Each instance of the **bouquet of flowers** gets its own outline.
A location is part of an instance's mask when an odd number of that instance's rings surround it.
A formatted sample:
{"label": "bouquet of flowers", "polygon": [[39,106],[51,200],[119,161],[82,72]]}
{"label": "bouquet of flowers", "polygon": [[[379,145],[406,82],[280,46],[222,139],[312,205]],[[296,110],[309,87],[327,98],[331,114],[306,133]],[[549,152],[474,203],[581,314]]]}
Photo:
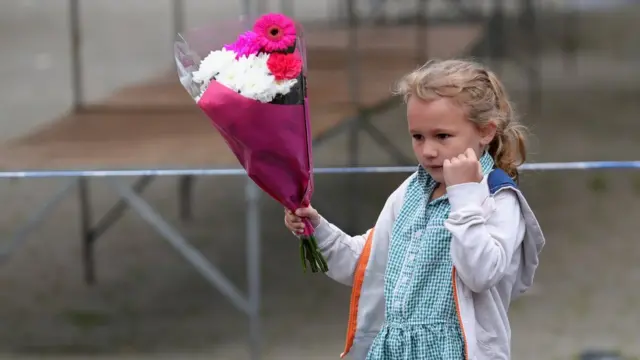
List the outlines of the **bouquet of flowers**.
{"label": "bouquet of flowers", "polygon": [[[174,54],[181,83],[223,138],[249,176],[262,190],[291,211],[309,205],[313,190],[311,137],[306,84],[306,56],[302,27],[295,21],[282,14],[271,13],[260,16],[249,26],[243,26],[242,22],[215,26],[192,31],[187,34],[180,34],[174,45]],[[328,271],[327,264],[320,252],[313,234],[313,227],[309,221],[304,234],[300,236],[300,254],[303,268],[306,272],[307,261],[312,272]],[[223,39],[231,33],[234,39]]]}

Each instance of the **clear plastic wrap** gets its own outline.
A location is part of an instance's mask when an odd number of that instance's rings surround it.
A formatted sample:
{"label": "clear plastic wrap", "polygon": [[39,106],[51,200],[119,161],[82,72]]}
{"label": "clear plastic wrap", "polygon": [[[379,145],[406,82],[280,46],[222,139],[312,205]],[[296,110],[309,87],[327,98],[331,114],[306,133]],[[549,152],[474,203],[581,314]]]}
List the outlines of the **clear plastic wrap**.
{"label": "clear plastic wrap", "polygon": [[[313,191],[313,169],[311,135],[306,84],[307,75],[306,56],[303,31],[300,24],[282,14],[272,13],[260,16],[254,21],[240,21],[210,26],[179,35],[174,47],[174,53],[180,82],[223,137],[248,175],[260,188],[285,207],[292,211],[309,205]],[[319,251],[313,233],[313,226],[306,220],[305,232],[301,237],[300,254],[304,270],[308,261],[313,272],[328,270],[326,263]]]}

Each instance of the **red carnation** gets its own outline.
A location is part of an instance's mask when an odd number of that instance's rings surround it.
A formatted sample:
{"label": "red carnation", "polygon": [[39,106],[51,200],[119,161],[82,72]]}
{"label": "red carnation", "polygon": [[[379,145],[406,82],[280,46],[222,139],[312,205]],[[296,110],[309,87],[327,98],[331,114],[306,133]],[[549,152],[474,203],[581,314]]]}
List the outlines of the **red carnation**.
{"label": "red carnation", "polygon": [[302,67],[302,60],[297,52],[292,54],[274,53],[270,54],[267,63],[268,68],[276,80],[287,80],[297,78],[301,71]]}

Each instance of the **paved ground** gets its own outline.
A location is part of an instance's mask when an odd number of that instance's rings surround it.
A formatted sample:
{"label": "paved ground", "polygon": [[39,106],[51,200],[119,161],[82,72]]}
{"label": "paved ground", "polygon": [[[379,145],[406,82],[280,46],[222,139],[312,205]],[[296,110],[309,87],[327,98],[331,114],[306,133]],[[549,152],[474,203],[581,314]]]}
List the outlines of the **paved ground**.
{"label": "paved ground", "polygon": [[[91,288],[82,283],[77,199],[69,198],[0,269],[0,351],[5,359],[79,356],[94,359],[192,358],[245,359],[246,321],[218,292],[213,290],[136,215],[129,213],[97,243],[99,284]],[[640,175],[630,171],[526,173],[523,187],[549,239],[534,291],[512,307],[515,359],[568,359],[586,347],[618,349],[639,357],[640,293],[635,285],[640,279],[636,218],[640,215]],[[534,135],[532,161],[637,160],[640,105],[636,102],[640,81],[632,63],[591,54],[582,56],[577,74],[562,70],[556,56],[546,57],[544,106],[539,113],[527,107],[522,95],[517,97]],[[333,359],[340,353],[345,327],[349,289],[320,276],[300,273],[296,243],[282,227],[281,208],[266,198],[262,204],[264,251],[264,301],[265,355],[272,359]],[[63,13],[55,6],[37,11],[24,1],[2,6],[0,32],[3,46],[16,50],[0,52],[2,137],[18,134],[56,112],[63,111],[68,102],[66,59],[62,56],[64,23],[51,20]],[[232,178],[199,179],[193,221],[181,224],[176,215],[175,179],[157,180],[145,196],[173,224],[183,230],[201,251],[244,289],[244,215],[242,182]],[[136,19],[129,13],[130,24],[116,26],[108,19],[100,31],[96,22],[110,18],[88,8],[87,26],[92,36],[87,57],[93,60],[89,90],[94,99],[122,82],[139,80],[162,68],[170,33],[150,37],[146,26],[134,26]],[[386,197],[405,175],[375,175],[362,177],[356,200],[349,200],[345,176],[317,176],[316,207],[340,225],[347,225],[345,204],[357,200],[360,212],[355,227],[362,232],[375,218]],[[0,189],[4,210],[0,216],[0,235],[9,236],[38,204],[63,183],[55,180],[7,181]],[[318,165],[346,164],[346,135],[335,139],[316,151]],[[396,110],[375,119],[376,124],[400,144],[406,138],[402,110]],[[113,201],[113,193],[101,180],[91,184],[96,213],[103,213]],[[363,164],[387,165],[393,161],[363,136]],[[521,89],[522,78],[507,66],[505,72],[510,88]],[[148,1],[130,1],[132,8],[148,7]],[[141,37],[126,37],[135,29]],[[42,7],[46,2],[30,1]],[[134,66],[124,71],[125,64]]]}

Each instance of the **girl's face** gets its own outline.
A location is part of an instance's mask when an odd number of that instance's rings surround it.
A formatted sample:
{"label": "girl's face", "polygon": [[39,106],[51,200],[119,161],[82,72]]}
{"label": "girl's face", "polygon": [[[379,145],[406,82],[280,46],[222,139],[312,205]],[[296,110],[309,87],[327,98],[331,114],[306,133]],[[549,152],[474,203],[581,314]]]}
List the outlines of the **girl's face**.
{"label": "girl's face", "polygon": [[441,98],[427,102],[413,96],[408,99],[407,110],[408,126],[412,140],[413,150],[417,160],[438,183],[444,183],[444,178],[442,168],[443,163],[446,159],[450,159],[463,153],[469,148],[473,149],[479,158],[483,148],[490,143],[494,136],[496,128],[495,124],[491,123],[481,129],[472,122],[468,120],[463,109],[448,98]]}

